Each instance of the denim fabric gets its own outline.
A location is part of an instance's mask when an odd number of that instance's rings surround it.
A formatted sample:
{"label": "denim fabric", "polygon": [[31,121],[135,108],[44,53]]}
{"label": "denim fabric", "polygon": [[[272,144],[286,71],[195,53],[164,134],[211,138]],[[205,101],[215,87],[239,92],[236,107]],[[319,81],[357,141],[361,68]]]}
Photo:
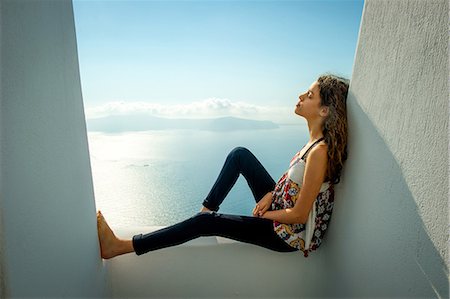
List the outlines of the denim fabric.
{"label": "denim fabric", "polygon": [[280,239],[273,229],[273,225],[271,220],[248,216],[228,215],[215,212],[201,212],[188,219],[176,224],[145,235],[141,234],[133,236],[133,244],[136,254],[140,255],[150,251],[177,245],[202,236],[220,236],[251,244],[257,245],[274,251],[283,252],[298,251]]}
{"label": "denim fabric", "polygon": [[257,202],[267,193],[274,190],[275,182],[266,170],[253,154],[248,149],[241,147],[237,147],[231,151],[228,155],[221,171],[214,185],[203,203],[204,206],[213,211],[218,211],[219,207],[237,180],[241,173],[247,181],[256,202]]}
{"label": "denim fabric", "polygon": [[273,190],[275,186],[275,182],[254,155],[247,148],[237,147],[230,152],[217,179],[208,195],[202,204],[214,212],[201,212],[188,219],[173,225],[151,233],[135,235],[132,240],[136,254],[140,255],[150,251],[177,245],[202,236],[220,236],[256,245],[272,250],[282,252],[298,251],[286,243],[274,232],[272,220],[248,216],[231,215],[218,213],[219,207],[237,180],[241,173],[246,180],[257,203],[265,194]]}

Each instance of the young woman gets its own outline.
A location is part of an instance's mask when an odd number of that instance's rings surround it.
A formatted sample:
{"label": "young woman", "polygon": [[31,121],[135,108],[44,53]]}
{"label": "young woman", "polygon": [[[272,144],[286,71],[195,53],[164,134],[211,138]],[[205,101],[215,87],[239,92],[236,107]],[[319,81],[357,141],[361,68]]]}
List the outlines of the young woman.
{"label": "young woman", "polygon": [[[289,168],[276,183],[257,159],[249,150],[239,147],[231,151],[214,185],[204,201],[201,211],[187,220],[151,233],[135,235],[130,241],[117,238],[108,225],[100,211],[97,214],[97,224],[102,258],[108,259],[123,254],[133,252],[140,255],[150,251],[180,244],[201,236],[220,236],[264,247],[279,252],[303,251],[305,257],[312,251],[319,247],[329,223],[333,207],[334,199],[333,185],[339,182],[343,164],[347,157],[347,128],[346,101],[349,85],[347,80],[333,75],[325,75],[319,77],[306,92],[302,93],[295,108],[295,113],[307,120],[310,137],[309,141],[291,160]],[[217,213],[220,205],[241,174],[245,177],[256,201],[252,216],[242,216]]]}

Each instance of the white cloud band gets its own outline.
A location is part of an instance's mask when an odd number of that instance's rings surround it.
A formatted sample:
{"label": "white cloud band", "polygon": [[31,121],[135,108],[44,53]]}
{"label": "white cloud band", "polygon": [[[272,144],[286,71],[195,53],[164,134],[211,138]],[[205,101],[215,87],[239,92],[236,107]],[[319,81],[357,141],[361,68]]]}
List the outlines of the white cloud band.
{"label": "white cloud band", "polygon": [[238,101],[232,101],[228,99],[212,98],[201,101],[197,101],[185,104],[161,104],[145,102],[131,102],[119,101],[109,102],[99,106],[91,107],[86,107],[86,117],[89,119],[99,118],[114,115],[123,115],[146,114],[158,117],[175,118],[210,118],[230,116],[258,120],[269,120],[278,123],[293,123],[296,119],[293,113],[294,107],[284,107],[256,105]]}

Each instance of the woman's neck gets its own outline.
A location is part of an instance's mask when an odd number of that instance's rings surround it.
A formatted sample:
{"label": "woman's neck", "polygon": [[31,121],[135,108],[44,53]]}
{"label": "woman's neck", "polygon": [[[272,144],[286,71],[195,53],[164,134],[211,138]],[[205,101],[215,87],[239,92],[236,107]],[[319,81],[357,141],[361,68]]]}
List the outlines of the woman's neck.
{"label": "woman's neck", "polygon": [[319,119],[316,121],[308,121],[308,126],[310,138],[309,142],[311,143],[323,137],[322,121],[323,120]]}

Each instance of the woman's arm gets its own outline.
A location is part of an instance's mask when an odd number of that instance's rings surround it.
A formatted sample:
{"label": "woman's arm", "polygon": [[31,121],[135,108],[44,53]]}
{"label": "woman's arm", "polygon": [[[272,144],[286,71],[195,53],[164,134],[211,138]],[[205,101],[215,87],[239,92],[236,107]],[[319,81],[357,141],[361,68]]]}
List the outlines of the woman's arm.
{"label": "woman's arm", "polygon": [[288,224],[306,223],[309,214],[314,202],[318,195],[322,184],[324,181],[327,168],[328,159],[327,154],[327,144],[319,144],[309,153],[305,168],[303,183],[297,200],[294,207],[281,210],[272,211],[268,211],[263,214],[262,218],[269,219]]}

